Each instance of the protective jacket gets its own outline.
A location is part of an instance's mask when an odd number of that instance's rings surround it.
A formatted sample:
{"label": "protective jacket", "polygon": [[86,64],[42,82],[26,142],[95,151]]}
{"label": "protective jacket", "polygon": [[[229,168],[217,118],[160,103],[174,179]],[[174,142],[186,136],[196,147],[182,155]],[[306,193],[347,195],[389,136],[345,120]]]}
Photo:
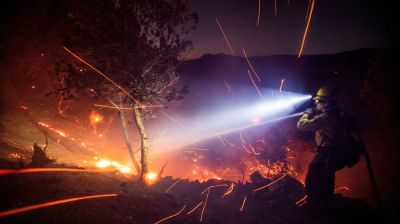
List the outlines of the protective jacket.
{"label": "protective jacket", "polygon": [[344,138],[343,135],[337,133],[345,133],[345,128],[342,121],[343,117],[339,111],[335,109],[330,109],[325,112],[312,116],[308,114],[303,114],[301,118],[298,120],[297,125],[298,129],[305,131],[315,131],[315,141],[318,146],[327,147],[334,146],[336,142],[340,142]]}

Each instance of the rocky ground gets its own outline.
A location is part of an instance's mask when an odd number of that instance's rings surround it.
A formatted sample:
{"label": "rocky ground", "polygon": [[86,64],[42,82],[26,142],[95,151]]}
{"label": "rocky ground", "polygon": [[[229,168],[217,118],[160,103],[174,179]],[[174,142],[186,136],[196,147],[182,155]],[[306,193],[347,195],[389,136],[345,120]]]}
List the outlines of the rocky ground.
{"label": "rocky ground", "polygon": [[[332,209],[325,213],[310,211],[305,204],[299,208],[296,204],[304,195],[303,185],[290,176],[286,176],[269,187],[257,191],[253,190],[273,181],[253,176],[253,183],[243,184],[220,180],[211,180],[203,182],[174,179],[170,177],[164,177],[155,184],[150,186],[144,186],[128,179],[117,173],[87,173],[54,172],[50,173],[31,173],[0,176],[0,212],[8,210],[46,202],[83,196],[114,193],[118,196],[85,200],[66,203],[12,215],[0,218],[0,223],[144,223],[154,223],[168,216],[181,212],[162,223],[297,223],[383,223],[387,222],[364,202],[356,199],[336,195]],[[9,162],[1,161],[1,168],[4,169],[14,165]],[[202,203],[195,211],[190,211],[200,203]],[[230,187],[232,191],[228,194]]]}

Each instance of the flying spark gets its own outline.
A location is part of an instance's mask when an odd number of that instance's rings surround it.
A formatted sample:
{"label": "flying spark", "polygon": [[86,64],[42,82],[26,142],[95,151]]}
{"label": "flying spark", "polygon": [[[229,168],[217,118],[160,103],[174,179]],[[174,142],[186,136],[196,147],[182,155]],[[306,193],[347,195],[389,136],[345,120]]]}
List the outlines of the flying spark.
{"label": "flying spark", "polygon": [[216,18],[216,21],[224,37],[228,47],[230,50],[233,56],[235,56],[235,54],[232,48],[226,35],[221,25],[218,20],[218,18]]}
{"label": "flying spark", "polygon": [[283,84],[284,86],[285,79],[282,79],[280,85],[279,91],[282,92]]}
{"label": "flying spark", "polygon": [[247,70],[248,72],[249,77],[258,93],[262,99],[264,102],[265,100],[259,89],[253,79],[251,75],[249,70]]}
{"label": "flying spark", "polygon": [[224,82],[228,90],[228,94],[231,95],[232,92],[231,87],[229,84],[229,82],[228,84],[225,80]]}
{"label": "flying spark", "polygon": [[92,199],[96,198],[109,197],[114,197],[118,195],[116,194],[101,194],[99,195],[95,195],[79,197],[67,199],[60,200],[34,205],[24,207],[10,210],[6,211],[0,212],[0,217],[3,217],[21,213],[29,211],[46,207],[48,207],[60,204],[72,202],[82,200]]}
{"label": "flying spark", "polygon": [[257,21],[256,25],[258,28],[260,20],[261,8],[261,0],[258,0],[258,10]]}
{"label": "flying spark", "polygon": [[203,201],[201,202],[195,206],[192,210],[191,210],[186,214],[188,215],[192,213],[199,207],[200,207],[200,204],[201,206],[204,202]]}
{"label": "flying spark", "polygon": [[210,191],[210,189],[208,189],[206,197],[203,208],[202,209],[200,220],[200,222],[202,222],[205,209],[205,208],[207,204],[208,198]]}
{"label": "flying spark", "polygon": [[179,215],[186,207],[186,203],[181,210],[174,214],[160,220],[154,223],[154,224],[158,224],[162,222],[172,218]]}
{"label": "flying spark", "polygon": [[300,58],[303,50],[305,41],[307,36],[308,31],[310,22],[311,20],[314,8],[315,0],[312,0],[311,5],[310,11],[307,22],[303,37],[300,49],[298,54],[298,58]]}
{"label": "flying spark", "polygon": [[226,187],[229,185],[225,184],[219,184],[217,185],[213,185],[208,187],[203,191],[200,193],[202,194],[207,191],[208,191],[212,188],[219,187]]}
{"label": "flying spark", "polygon": [[298,205],[306,201],[307,197],[307,195],[305,195],[305,196],[296,202],[295,205]]}
{"label": "flying spark", "polygon": [[244,209],[244,207],[246,202],[247,196],[245,196],[240,209],[241,213]]}
{"label": "flying spark", "polygon": [[253,190],[254,192],[257,191],[258,191],[271,186],[276,183],[282,179],[286,176],[288,175],[286,174],[283,175],[279,178],[272,182],[268,184]]}
{"label": "flying spark", "polygon": [[260,77],[257,72],[256,72],[254,68],[250,62],[249,60],[246,52],[245,49],[242,49],[246,60],[251,70],[255,75],[259,82],[261,81]]}
{"label": "flying spark", "polygon": [[0,176],[5,175],[6,175],[29,173],[48,172],[112,172],[117,170],[115,169],[106,169],[102,170],[96,169],[83,169],[65,168],[28,168],[24,169],[1,169],[0,172]]}
{"label": "flying spark", "polygon": [[222,198],[226,196],[232,192],[234,188],[235,184],[233,183],[232,183],[231,184],[227,191],[223,194]]}
{"label": "flying spark", "polygon": [[140,105],[141,105],[141,103],[135,99],[132,95],[119,85],[111,79],[106,75],[96,68],[78,56],[68,49],[69,48],[63,47],[64,50],[80,61],[95,71],[103,77],[114,85],[119,89],[125,93],[133,100]]}
{"label": "flying spark", "polygon": [[176,182],[171,185],[165,192],[166,193],[170,192],[168,191],[170,190],[179,182],[183,179],[181,178],[179,178]]}

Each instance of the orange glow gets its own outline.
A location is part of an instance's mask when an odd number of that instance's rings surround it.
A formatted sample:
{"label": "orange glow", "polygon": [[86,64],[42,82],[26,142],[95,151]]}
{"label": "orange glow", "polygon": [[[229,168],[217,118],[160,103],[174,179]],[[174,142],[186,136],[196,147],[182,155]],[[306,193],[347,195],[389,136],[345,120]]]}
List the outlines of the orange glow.
{"label": "orange glow", "polygon": [[247,196],[245,196],[240,209],[241,213],[244,209],[244,207],[246,202]]}
{"label": "orange glow", "polygon": [[48,207],[60,204],[72,202],[82,200],[92,199],[96,198],[109,197],[114,197],[118,195],[116,194],[102,194],[98,195],[95,195],[79,197],[67,199],[60,200],[34,205],[24,207],[10,210],[2,212],[0,212],[0,217],[3,217],[21,213],[41,208]]}
{"label": "orange glow", "polygon": [[103,159],[98,160],[98,159],[94,159],[99,161],[96,162],[96,167],[102,169],[112,167],[116,170],[120,171],[122,173],[129,174],[127,173],[132,173],[132,170],[128,167],[121,164],[117,162]]}
{"label": "orange glow", "polygon": [[103,122],[104,117],[95,111],[92,111],[90,114],[90,118],[89,116],[90,122],[93,125],[95,125]]}
{"label": "orange glow", "polygon": [[83,169],[65,168],[28,168],[24,169],[4,169],[0,170],[0,176],[3,175],[19,174],[28,173],[48,172],[111,172],[117,170],[115,169],[106,169],[102,170],[94,169]]}
{"label": "orange glow", "polygon": [[182,209],[178,212],[172,215],[167,217],[160,220],[153,224],[158,224],[169,219],[179,215],[186,207],[186,204],[185,204]]}
{"label": "orange glow", "polygon": [[196,205],[193,209],[188,212],[187,215],[188,215],[194,212],[198,207],[204,203],[205,202],[200,202],[200,203]]}
{"label": "orange glow", "polygon": [[300,49],[298,54],[298,58],[300,58],[303,50],[305,41],[307,36],[308,31],[310,22],[311,20],[314,8],[315,0],[312,0],[311,5],[311,7],[307,22],[303,37]]}
{"label": "orange glow", "polygon": [[283,175],[279,178],[272,182],[268,184],[253,190],[254,192],[257,191],[258,191],[271,186],[276,183],[282,179],[286,176],[288,175],[286,174]]}
{"label": "orange glow", "polygon": [[224,37],[228,47],[230,50],[233,56],[235,56],[235,54],[232,48],[226,35],[221,25],[218,20],[218,18],[216,18],[216,21]]}
{"label": "orange glow", "polygon": [[145,174],[145,179],[147,183],[148,184],[150,185],[155,184],[158,178],[158,175],[154,172],[149,172]]}

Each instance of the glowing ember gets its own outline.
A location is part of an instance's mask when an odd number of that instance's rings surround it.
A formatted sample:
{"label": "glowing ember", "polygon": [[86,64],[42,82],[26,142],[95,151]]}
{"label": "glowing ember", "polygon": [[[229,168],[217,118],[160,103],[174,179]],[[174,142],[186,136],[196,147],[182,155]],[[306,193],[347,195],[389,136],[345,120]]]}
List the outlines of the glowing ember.
{"label": "glowing ember", "polygon": [[96,198],[109,197],[114,197],[118,195],[116,194],[102,194],[98,195],[95,195],[80,197],[73,198],[60,200],[49,202],[44,203],[15,209],[10,210],[6,211],[0,212],[0,217],[3,217],[21,213],[37,209],[41,208],[48,207],[60,204],[72,202],[82,200],[92,199]]}

